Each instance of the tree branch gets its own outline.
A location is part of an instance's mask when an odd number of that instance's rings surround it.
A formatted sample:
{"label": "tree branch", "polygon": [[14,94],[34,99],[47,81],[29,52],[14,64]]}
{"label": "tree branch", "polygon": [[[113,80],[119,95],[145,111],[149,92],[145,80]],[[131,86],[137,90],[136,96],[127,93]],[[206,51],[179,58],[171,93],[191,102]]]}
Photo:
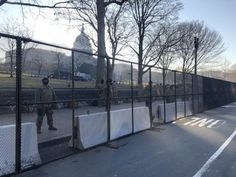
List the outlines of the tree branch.
{"label": "tree branch", "polygon": [[108,2],[104,2],[105,7],[113,3],[114,3],[121,6],[123,3],[128,2],[128,0],[123,0],[119,1],[115,0],[109,0]]}
{"label": "tree branch", "polygon": [[0,2],[0,6],[4,4],[16,5],[27,6],[41,8],[56,9],[63,9],[61,8],[68,9],[76,9],[75,7],[59,6],[57,5],[62,4],[69,4],[73,2],[74,1],[68,1],[55,3],[55,4],[51,6],[47,5],[42,5],[29,3],[21,2],[12,2],[5,0],[1,0]]}
{"label": "tree branch", "polygon": [[6,0],[0,0],[0,6],[1,6],[8,1]]}

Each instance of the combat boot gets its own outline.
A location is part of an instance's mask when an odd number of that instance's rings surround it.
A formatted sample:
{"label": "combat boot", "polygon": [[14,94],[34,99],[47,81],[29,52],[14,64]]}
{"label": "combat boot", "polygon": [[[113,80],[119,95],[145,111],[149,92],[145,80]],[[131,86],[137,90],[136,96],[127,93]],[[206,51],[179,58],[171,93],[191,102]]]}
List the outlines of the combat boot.
{"label": "combat boot", "polygon": [[53,126],[49,126],[48,130],[57,131],[57,128]]}

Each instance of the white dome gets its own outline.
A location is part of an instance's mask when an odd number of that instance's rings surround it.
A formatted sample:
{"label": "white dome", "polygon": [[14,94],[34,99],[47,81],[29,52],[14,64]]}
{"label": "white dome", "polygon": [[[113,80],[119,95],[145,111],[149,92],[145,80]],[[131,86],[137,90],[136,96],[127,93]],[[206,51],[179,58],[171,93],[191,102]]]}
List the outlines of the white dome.
{"label": "white dome", "polygon": [[92,52],[92,46],[90,42],[90,40],[88,36],[84,31],[84,27],[82,27],[80,35],[78,35],[74,43],[73,47],[74,49],[83,50],[87,52],[93,53]]}

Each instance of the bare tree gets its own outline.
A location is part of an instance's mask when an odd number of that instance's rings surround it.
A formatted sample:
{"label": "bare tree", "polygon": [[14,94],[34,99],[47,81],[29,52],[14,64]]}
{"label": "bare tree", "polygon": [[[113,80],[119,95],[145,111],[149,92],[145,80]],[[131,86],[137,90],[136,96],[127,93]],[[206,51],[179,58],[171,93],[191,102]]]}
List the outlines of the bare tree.
{"label": "bare tree", "polygon": [[206,64],[213,63],[215,58],[219,55],[224,52],[224,44],[221,35],[217,32],[208,28],[203,22],[195,21],[191,21],[193,22],[184,22],[180,24],[179,23],[180,34],[184,34],[179,43],[175,46],[177,53],[178,57],[181,58],[182,71],[185,72],[192,72],[194,68],[194,63],[195,59],[194,52],[194,35],[198,34],[199,42],[199,47],[197,51],[197,66],[199,67]]}
{"label": "bare tree", "polygon": [[57,62],[57,68],[56,66],[57,75],[58,79],[61,79],[61,74],[62,64],[63,54],[61,52],[57,51],[55,51],[55,54]]}
{"label": "bare tree", "polygon": [[95,31],[97,35],[97,52],[98,56],[97,63],[96,86],[98,88],[101,84],[101,80],[105,80],[105,61],[104,57],[108,54],[106,53],[105,36],[105,19],[106,9],[109,5],[114,4],[116,4],[122,6],[125,1],[127,0],[107,0],[109,1],[101,0],[82,0],[72,4],[76,7],[78,16],[79,16],[81,20],[88,23]]}
{"label": "bare tree", "polygon": [[[21,36],[24,37],[30,38],[31,36],[29,29],[21,24],[15,19],[11,18],[9,18],[5,23],[1,25],[0,31],[3,33]],[[16,42],[14,39],[8,38],[6,42],[1,46],[1,50],[5,51],[6,53],[6,59],[8,60],[9,57],[10,63],[9,61],[10,67],[10,77],[13,77],[13,73],[15,60],[16,56]],[[22,48],[22,55],[23,60],[22,65],[24,69],[25,63],[25,61],[28,51],[34,47],[34,45],[33,45],[29,47],[28,43],[23,43]]]}
{"label": "bare tree", "polygon": [[43,58],[38,55],[36,55],[32,60],[35,65],[37,72],[38,75],[40,75],[42,71],[43,65],[44,63]]}
{"label": "bare tree", "polygon": [[177,59],[175,55],[175,51],[171,48],[167,49],[166,49],[162,56],[161,56],[159,60],[158,65],[159,66],[162,68],[166,69],[166,70],[170,68],[170,65],[176,61]]}
{"label": "bare tree", "polygon": [[139,65],[138,68],[138,84],[141,88],[142,86],[143,74],[148,70],[142,64],[149,64],[156,60],[156,54],[153,53],[153,47],[156,42],[160,39],[161,31],[160,31],[155,34],[155,29],[162,29],[161,27],[164,23],[169,22],[176,20],[177,12],[182,8],[182,4],[176,0],[138,0],[140,1],[131,0],[129,2],[131,11],[138,34],[137,37],[137,41],[133,41],[136,45],[135,47],[131,47],[137,56]]}
{"label": "bare tree", "polygon": [[127,11],[128,6],[127,5],[119,6],[118,7],[113,5],[108,8],[107,7],[106,16],[106,24],[108,36],[108,40],[110,43],[110,51],[112,60],[111,67],[111,77],[112,75],[114,70],[115,64],[115,59],[118,55],[122,54],[121,53],[128,45],[129,40],[132,35],[132,33],[129,22],[126,17],[125,14]]}
{"label": "bare tree", "polygon": [[[169,69],[170,65],[176,60],[176,52],[174,46],[179,43],[179,42],[183,36],[183,34],[179,35],[179,29],[175,27],[177,26],[174,24],[175,25],[169,24],[168,23],[163,25],[158,29],[156,29],[157,32],[155,37],[156,37],[153,44],[152,43],[151,52],[149,52],[149,53],[151,57],[145,57],[147,58],[144,62],[145,64],[149,64],[150,66],[150,62],[153,66],[157,65],[165,69]],[[145,69],[144,72],[145,74]],[[146,61],[147,59],[147,63]]]}
{"label": "bare tree", "polygon": [[225,80],[229,79],[228,76],[231,71],[231,62],[225,57],[222,62],[222,69],[221,67],[223,74],[223,79]]}
{"label": "bare tree", "polygon": [[[100,85],[100,81],[104,79],[105,77],[105,61],[104,57],[106,56],[105,37],[105,17],[106,9],[109,5],[114,4],[121,5],[127,1],[127,0],[90,0],[70,1],[66,1],[58,2],[52,5],[41,5],[32,0],[32,1],[26,3],[24,2],[11,2],[3,0],[1,0],[0,6],[1,5],[6,4],[17,5],[34,7],[43,8],[62,9],[66,9],[67,12],[71,15],[70,9],[77,10],[77,14],[81,17],[84,16],[83,20],[87,19],[87,21],[97,32],[97,49],[98,53],[97,66],[97,71],[96,86]],[[91,11],[92,7],[95,11]],[[95,17],[95,21],[94,19],[93,17]]]}

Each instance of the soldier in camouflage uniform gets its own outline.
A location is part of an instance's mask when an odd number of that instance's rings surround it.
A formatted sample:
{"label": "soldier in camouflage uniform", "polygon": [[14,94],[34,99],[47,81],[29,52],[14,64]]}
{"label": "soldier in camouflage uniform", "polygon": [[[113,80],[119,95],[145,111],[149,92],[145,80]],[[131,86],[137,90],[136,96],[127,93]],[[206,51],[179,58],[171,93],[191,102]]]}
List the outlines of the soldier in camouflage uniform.
{"label": "soldier in camouflage uniform", "polygon": [[[41,134],[41,128],[43,120],[43,118],[45,115],[46,113],[47,118],[47,122],[49,127],[48,130],[56,130],[58,129],[53,126],[53,116],[52,118],[53,110],[53,105],[56,105],[52,103],[47,103],[49,104],[38,104],[37,111],[38,116],[37,119],[37,133],[40,134]],[[39,102],[49,102],[56,101],[56,96],[54,90],[48,85],[49,81],[48,78],[43,78],[42,81],[42,87],[37,90],[36,97],[36,101]]]}

